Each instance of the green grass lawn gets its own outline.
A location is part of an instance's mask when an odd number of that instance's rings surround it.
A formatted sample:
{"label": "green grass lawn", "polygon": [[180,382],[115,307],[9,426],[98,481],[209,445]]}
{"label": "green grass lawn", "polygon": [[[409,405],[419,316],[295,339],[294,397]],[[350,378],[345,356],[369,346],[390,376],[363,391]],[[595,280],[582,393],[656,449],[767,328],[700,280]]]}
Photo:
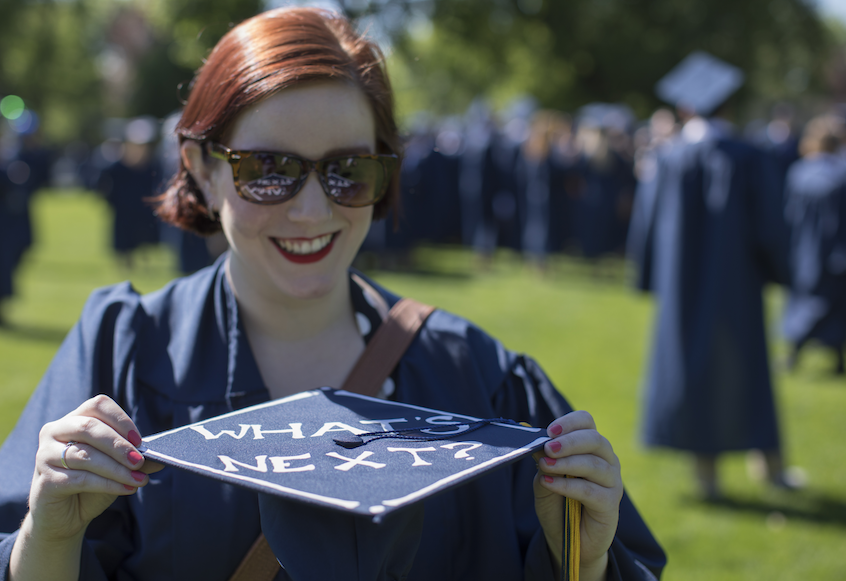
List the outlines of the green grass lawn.
{"label": "green grass lawn", "polygon": [[[555,259],[543,275],[507,254],[498,255],[490,268],[480,269],[469,252],[457,249],[423,249],[417,255],[419,270],[413,274],[372,271],[371,275],[391,289],[466,316],[502,340],[509,348],[533,355],[575,407],[589,410],[621,459],[627,488],[670,557],[665,580],[846,580],[846,394],[846,381],[829,376],[830,362],[822,351],[808,351],[797,371],[786,375],[778,367],[785,347],[773,340],[775,377],[788,463],[804,468],[810,482],[804,491],[791,493],[771,490],[747,477],[744,454],[727,455],[721,466],[729,501],[711,506],[693,500],[689,465],[684,455],[645,450],[638,443],[639,386],[649,343],[652,302],[625,287],[623,264],[612,260],[595,268],[572,259]],[[93,288],[129,278],[141,292],[155,290],[175,275],[175,259],[160,247],[142,252],[133,271],[123,271],[109,251],[109,211],[102,201],[88,193],[43,193],[34,200],[37,242],[17,275],[18,296],[4,307],[9,326],[0,328],[0,441],[7,436],[28,397]],[[774,289],[767,296],[774,321],[782,298]]]}

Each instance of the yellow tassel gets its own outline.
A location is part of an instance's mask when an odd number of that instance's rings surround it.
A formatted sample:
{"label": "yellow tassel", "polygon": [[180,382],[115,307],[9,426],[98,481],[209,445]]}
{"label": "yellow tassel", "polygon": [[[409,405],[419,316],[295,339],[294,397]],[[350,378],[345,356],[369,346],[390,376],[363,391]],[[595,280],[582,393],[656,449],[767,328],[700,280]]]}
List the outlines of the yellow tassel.
{"label": "yellow tassel", "polygon": [[565,524],[563,549],[564,553],[562,556],[563,560],[564,576],[565,581],[579,581],[580,553],[580,535],[581,503],[570,498],[565,498]]}

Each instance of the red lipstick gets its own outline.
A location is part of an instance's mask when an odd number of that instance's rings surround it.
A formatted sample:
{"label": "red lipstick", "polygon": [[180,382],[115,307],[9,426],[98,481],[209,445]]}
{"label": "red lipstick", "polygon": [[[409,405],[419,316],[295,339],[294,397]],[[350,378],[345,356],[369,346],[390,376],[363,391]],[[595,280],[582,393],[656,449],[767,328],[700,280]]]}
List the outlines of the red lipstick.
{"label": "red lipstick", "polygon": [[308,264],[317,262],[321,260],[329,254],[334,246],[334,242],[336,238],[336,234],[333,234],[329,243],[323,248],[317,252],[308,254],[296,254],[285,250],[279,242],[275,239],[271,239],[278,250],[283,257],[292,262],[298,264]]}

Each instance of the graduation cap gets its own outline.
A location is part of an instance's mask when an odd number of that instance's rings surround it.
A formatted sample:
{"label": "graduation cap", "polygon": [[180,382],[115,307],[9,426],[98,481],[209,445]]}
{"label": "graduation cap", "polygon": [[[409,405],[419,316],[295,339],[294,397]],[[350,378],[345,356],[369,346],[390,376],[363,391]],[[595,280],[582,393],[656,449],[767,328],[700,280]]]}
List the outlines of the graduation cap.
{"label": "graduation cap", "polygon": [[624,104],[617,104],[596,102],[584,106],[579,109],[577,118],[579,123],[585,126],[616,130],[623,132],[633,125],[636,119],[630,108]]}
{"label": "graduation cap", "polygon": [[504,466],[538,450],[549,439],[544,429],[531,427],[503,418],[484,419],[368,397],[346,391],[322,388],[236,411],[144,438],[141,452],[147,459],[288,500],[329,508],[348,514],[363,516],[377,522],[392,512]]}
{"label": "graduation cap", "polygon": [[674,106],[689,109],[700,115],[707,116],[711,114],[724,103],[743,85],[745,77],[741,70],[705,52],[699,51],[690,54],[656,84],[655,91],[659,98]]}

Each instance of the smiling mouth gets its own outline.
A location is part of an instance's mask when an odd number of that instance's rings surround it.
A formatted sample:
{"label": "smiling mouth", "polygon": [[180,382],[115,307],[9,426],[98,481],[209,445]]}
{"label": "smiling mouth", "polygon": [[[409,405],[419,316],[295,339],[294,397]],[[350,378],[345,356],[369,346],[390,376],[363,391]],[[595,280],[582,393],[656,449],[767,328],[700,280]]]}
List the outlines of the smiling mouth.
{"label": "smiling mouth", "polygon": [[310,239],[293,239],[271,238],[272,241],[283,256],[289,260],[296,263],[306,263],[315,262],[325,257],[332,250],[335,239],[338,233],[336,232]]}

